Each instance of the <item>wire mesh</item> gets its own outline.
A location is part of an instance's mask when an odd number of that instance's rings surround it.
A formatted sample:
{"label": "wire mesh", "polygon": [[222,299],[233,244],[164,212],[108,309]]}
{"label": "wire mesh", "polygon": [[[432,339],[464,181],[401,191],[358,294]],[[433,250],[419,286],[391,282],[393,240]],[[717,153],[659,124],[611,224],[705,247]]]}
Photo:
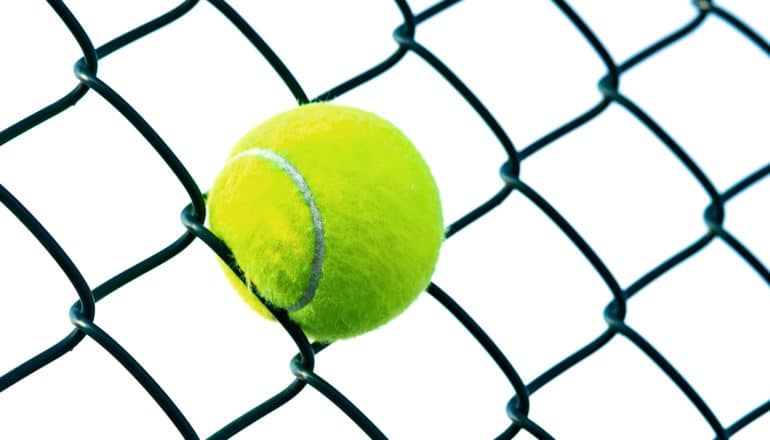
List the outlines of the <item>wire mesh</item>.
{"label": "wire mesh", "polygon": [[[454,71],[415,37],[417,27],[430,20],[439,20],[443,12],[460,1],[441,1],[416,14],[406,0],[393,2],[404,22],[392,33],[399,47],[381,62],[311,99],[280,57],[240,13],[224,0],[208,1],[254,46],[255,54],[267,61],[299,104],[331,100],[369,83],[399,64],[410,53],[419,57],[456,91],[494,135],[507,158],[500,168],[501,188],[485,202],[446,227],[448,240],[484,216],[490,215],[514,193],[521,194],[559,228],[600,277],[611,297],[602,313],[607,329],[527,384],[497,344],[436,281],[426,289],[486,351],[513,390],[505,408],[511,424],[495,437],[499,439],[515,438],[522,430],[541,440],[554,438],[547,428],[531,418],[531,396],[574,367],[606,347],[613,338],[624,337],[659,367],[695,408],[718,440],[729,438],[770,411],[770,401],[758,402],[736,421],[721,422],[710,405],[668,359],[638,331],[625,322],[630,300],[665,274],[719,240],[730,248],[769,286],[770,270],[748,245],[723,225],[729,201],[770,175],[770,164],[760,165],[756,170],[722,191],[688,153],[655,119],[633,100],[621,92],[620,82],[623,75],[697,30],[707,19],[722,20],[766,56],[770,54],[768,41],[731,12],[708,0],[695,1],[692,19],[624,61],[616,61],[588,24],[566,1],[553,0],[555,6],[578,31],[607,71],[598,81],[601,98],[599,102],[522,149],[514,145],[504,126]],[[649,129],[709,199],[703,213],[707,232],[624,287],[592,246],[551,202],[520,177],[524,162],[600,115],[613,105],[623,109]],[[71,283],[79,298],[68,311],[73,330],[48,348],[0,376],[1,393],[78,347],[88,337],[120,363],[153,399],[185,439],[202,438],[177,404],[148,372],[115,338],[94,322],[98,302],[125,285],[172,260],[198,239],[240,274],[226,246],[205,228],[206,209],[205,194],[176,153],[145,118],[116,90],[98,75],[100,61],[151,33],[173,24],[196,7],[198,1],[186,1],[160,16],[96,48],[76,17],[62,1],[51,0],[47,2],[82,50],[82,58],[74,64],[78,84],[60,99],[0,131],[0,145],[8,144],[51,118],[58,117],[90,92],[97,94],[136,129],[182,186],[190,200],[181,215],[184,232],[165,247],[92,288],[79,269],[45,226],[17,196],[0,184],[0,201],[45,249]],[[268,306],[296,345],[298,352],[289,365],[295,379],[278,393],[240,415],[207,438],[223,439],[232,437],[295,398],[310,385],[335,405],[370,438],[386,438],[386,434],[342,392],[315,371],[318,355],[331,345],[310,342],[282,311]]]}

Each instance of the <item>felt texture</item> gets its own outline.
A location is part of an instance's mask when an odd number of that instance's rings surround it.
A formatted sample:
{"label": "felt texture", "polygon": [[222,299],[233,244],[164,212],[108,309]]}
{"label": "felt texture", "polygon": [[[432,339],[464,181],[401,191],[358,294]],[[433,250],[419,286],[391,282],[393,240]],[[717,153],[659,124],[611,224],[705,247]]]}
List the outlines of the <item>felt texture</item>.
{"label": "felt texture", "polygon": [[[288,315],[311,339],[328,342],[355,336],[381,326],[405,310],[427,286],[437,263],[444,230],[439,191],[426,163],[407,137],[388,121],[364,110],[327,103],[315,103],[298,107],[270,118],[247,133],[233,148],[230,158],[252,148],[268,149],[277,153],[297,169],[306,181],[321,215],[325,250],[320,281],[310,303]],[[275,163],[261,157],[241,156],[228,162],[216,179],[208,197],[209,228],[229,246],[246,277],[271,304],[284,309],[296,303],[303,295],[309,282],[314,249],[314,233],[310,210],[295,181]],[[270,313],[239,279],[227,269],[228,277],[240,295],[259,313],[269,317]]]}

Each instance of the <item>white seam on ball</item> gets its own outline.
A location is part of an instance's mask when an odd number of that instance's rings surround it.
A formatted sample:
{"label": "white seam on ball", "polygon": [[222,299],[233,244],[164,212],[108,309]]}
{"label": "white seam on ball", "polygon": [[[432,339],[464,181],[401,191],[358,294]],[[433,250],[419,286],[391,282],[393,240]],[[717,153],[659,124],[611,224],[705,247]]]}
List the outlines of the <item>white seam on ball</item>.
{"label": "white seam on ball", "polygon": [[253,156],[269,160],[279,166],[293,181],[300,191],[310,211],[314,236],[314,248],[310,279],[303,295],[297,303],[284,308],[288,311],[296,311],[301,309],[311,302],[319,285],[323,270],[323,261],[325,252],[324,229],[320,212],[307,182],[299,171],[285,158],[275,151],[259,148],[253,148],[242,152],[236,155],[228,161],[231,162],[247,156]]}

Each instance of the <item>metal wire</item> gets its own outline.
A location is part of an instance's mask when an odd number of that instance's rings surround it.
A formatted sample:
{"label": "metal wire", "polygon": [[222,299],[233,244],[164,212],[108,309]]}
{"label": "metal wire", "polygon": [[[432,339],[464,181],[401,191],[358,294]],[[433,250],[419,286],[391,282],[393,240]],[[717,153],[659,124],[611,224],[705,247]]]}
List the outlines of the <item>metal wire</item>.
{"label": "metal wire", "polygon": [[[421,58],[462,97],[495,136],[508,159],[499,169],[503,187],[485,202],[447,227],[447,240],[493,210],[515,192],[520,193],[548,217],[576,247],[601,278],[612,296],[603,313],[607,327],[602,333],[527,384],[504,353],[463,308],[440,286],[432,282],[427,291],[479,342],[510,384],[512,397],[506,407],[511,424],[495,438],[512,439],[523,429],[538,439],[554,439],[547,429],[529,417],[531,406],[530,396],[607,345],[615,337],[624,337],[648,357],[686,396],[718,439],[727,439],[770,411],[770,400],[762,402],[728,425],[723,424],[693,386],[648,340],[625,322],[629,300],[667,272],[707,247],[715,239],[725,243],[770,286],[770,272],[767,265],[723,225],[727,203],[752,185],[770,176],[770,163],[762,166],[720,194],[707,174],[692,160],[687,151],[654,118],[620,91],[620,80],[625,73],[694,31],[709,17],[724,21],[766,55],[770,56],[768,41],[733,14],[708,0],[694,1],[694,18],[623,62],[616,62],[590,27],[564,0],[552,0],[556,7],[573,24],[606,68],[606,73],[597,83],[602,96],[598,103],[524,148],[517,148],[499,122],[472,90],[440,59],[414,37],[418,25],[437,17],[460,0],[442,1],[415,15],[407,0],[394,1],[404,22],[392,33],[399,49],[376,65],[311,100],[281,58],[243,17],[224,0],[209,1],[254,47],[257,53],[269,63],[299,104],[335,98],[368,83],[395,66],[410,52]],[[710,199],[703,216],[707,231],[703,235],[624,288],[587,241],[550,202],[519,177],[523,161],[602,114],[612,104],[618,105],[647,127],[678,161]],[[99,61],[154,31],[172,24],[198,5],[196,0],[185,1],[166,13],[96,48],[87,33],[62,0],[48,0],[48,4],[64,23],[84,55],[74,64],[78,84],[61,98],[0,132],[0,146],[67,110],[90,91],[96,92],[137,129],[174,175],[191,200],[180,216],[186,231],[161,250],[117,274],[99,286],[90,287],[74,263],[41,222],[9,191],[0,184],[0,201],[44,247],[70,281],[79,299],[68,311],[74,329],[55,344],[0,377],[0,393],[77,347],[86,338],[91,338],[118,361],[148,393],[187,440],[201,438],[179,408],[150,374],[111,336],[93,322],[98,302],[113,292],[182,253],[194,240],[199,239],[243,278],[226,245],[205,228],[205,196],[178,157],[139,112],[97,75]],[[314,371],[317,355],[330,345],[311,343],[288,318],[286,312],[267,305],[296,345],[299,352],[289,366],[295,378],[285,389],[241,415],[207,438],[227,439],[286,404],[310,385],[335,405],[371,439],[385,439],[385,434],[341,392]]]}

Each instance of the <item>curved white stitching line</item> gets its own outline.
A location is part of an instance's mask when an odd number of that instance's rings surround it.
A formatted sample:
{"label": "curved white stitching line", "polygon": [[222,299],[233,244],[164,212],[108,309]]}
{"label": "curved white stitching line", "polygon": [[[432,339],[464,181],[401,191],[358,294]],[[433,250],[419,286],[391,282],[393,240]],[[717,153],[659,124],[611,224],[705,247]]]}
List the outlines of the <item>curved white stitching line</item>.
{"label": "curved white stitching line", "polygon": [[323,261],[325,252],[324,231],[321,215],[311,191],[306,181],[300,172],[287,160],[282,156],[274,151],[260,148],[254,148],[242,152],[231,158],[229,162],[234,161],[246,156],[260,157],[272,161],[288,174],[300,191],[310,211],[311,215],[314,237],[314,249],[310,279],[304,294],[297,303],[285,308],[288,311],[297,311],[308,305],[313,298],[320,282],[323,270]]}

